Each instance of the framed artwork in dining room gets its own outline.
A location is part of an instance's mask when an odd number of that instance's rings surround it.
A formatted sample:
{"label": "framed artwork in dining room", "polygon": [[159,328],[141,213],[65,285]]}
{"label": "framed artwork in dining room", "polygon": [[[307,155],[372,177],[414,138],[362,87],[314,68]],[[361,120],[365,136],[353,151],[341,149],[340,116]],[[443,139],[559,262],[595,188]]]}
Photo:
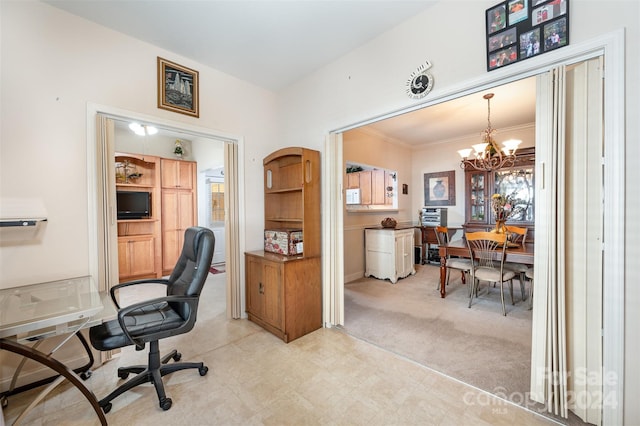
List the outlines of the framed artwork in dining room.
{"label": "framed artwork in dining room", "polygon": [[450,206],[455,205],[455,170],[447,171],[432,173],[424,173],[424,206]]}
{"label": "framed artwork in dining room", "polygon": [[181,65],[174,63],[158,56],[157,61],[158,85],[158,108],[175,112],[195,117],[199,117],[199,72]]}
{"label": "framed artwork in dining room", "polygon": [[491,71],[547,52],[569,44],[569,0],[506,0],[486,10],[485,15],[487,59],[487,71]]}

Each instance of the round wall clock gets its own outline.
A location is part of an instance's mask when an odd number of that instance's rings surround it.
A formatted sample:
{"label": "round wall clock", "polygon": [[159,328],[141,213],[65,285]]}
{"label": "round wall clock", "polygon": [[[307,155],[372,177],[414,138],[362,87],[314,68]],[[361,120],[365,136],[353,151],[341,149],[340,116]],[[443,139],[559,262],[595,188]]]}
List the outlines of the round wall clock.
{"label": "round wall clock", "polygon": [[419,99],[427,95],[432,89],[434,81],[433,76],[426,71],[431,67],[430,61],[427,61],[413,72],[406,83],[406,90],[408,97],[415,99]]}

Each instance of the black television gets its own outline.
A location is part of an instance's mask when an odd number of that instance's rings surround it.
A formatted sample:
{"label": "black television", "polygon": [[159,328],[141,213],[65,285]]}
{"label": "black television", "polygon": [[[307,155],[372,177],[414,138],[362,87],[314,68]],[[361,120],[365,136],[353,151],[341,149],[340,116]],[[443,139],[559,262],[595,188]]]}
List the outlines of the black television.
{"label": "black television", "polygon": [[143,219],[151,217],[151,195],[149,192],[139,191],[116,191],[117,211],[117,218],[121,220],[124,219]]}

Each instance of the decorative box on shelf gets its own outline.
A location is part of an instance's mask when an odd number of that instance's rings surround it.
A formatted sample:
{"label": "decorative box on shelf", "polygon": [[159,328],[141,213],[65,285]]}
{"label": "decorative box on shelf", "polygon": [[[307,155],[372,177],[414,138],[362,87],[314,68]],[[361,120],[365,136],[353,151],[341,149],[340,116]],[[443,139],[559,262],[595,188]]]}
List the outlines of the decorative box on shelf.
{"label": "decorative box on shelf", "polygon": [[298,255],[303,253],[303,233],[301,229],[270,229],[264,231],[264,250],[270,252],[288,255]]}

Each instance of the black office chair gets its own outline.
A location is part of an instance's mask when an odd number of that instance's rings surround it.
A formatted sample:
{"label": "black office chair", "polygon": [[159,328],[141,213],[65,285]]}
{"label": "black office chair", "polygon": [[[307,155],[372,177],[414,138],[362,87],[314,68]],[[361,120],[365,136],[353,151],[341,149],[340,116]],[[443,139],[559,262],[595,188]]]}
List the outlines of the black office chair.
{"label": "black office chair", "polygon": [[[137,375],[117,388],[98,403],[107,414],[112,408],[111,400],[138,385],[149,382],[154,384],[159,400],[159,405],[164,411],[171,408],[172,400],[166,397],[162,377],[176,371],[195,367],[201,376],[207,375],[208,368],[202,363],[179,363],[167,364],[172,357],[177,363],[182,355],[175,350],[160,359],[159,339],[186,333],[193,328],[196,320],[199,297],[208,274],[215,246],[215,239],[212,230],[199,227],[191,227],[186,230],[182,252],[172,273],[168,279],[143,279],[116,285],[111,290],[111,296],[118,309],[118,318],[90,328],[90,341],[97,350],[104,351],[135,345],[137,350],[143,350],[147,341],[150,345],[147,365],[118,368],[118,376],[125,380],[131,372]],[[166,284],[166,296],[133,304],[121,309],[116,299],[116,290],[139,284]]]}

